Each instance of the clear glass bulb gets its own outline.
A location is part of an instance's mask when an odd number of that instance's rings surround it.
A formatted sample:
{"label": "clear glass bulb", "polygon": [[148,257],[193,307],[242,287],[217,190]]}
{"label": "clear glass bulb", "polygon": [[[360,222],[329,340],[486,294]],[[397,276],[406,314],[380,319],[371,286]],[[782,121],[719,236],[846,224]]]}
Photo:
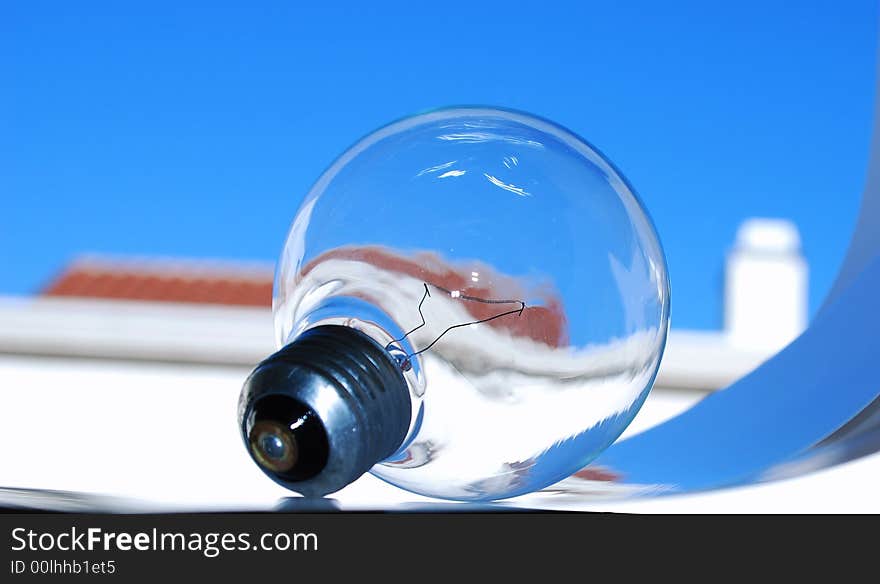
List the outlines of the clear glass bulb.
{"label": "clear glass bulb", "polygon": [[628,182],[600,152],[573,133],[548,121],[519,112],[482,108],[456,108],[436,111],[400,120],[365,137],[336,160],[314,185],[294,219],[276,274],[274,305],[277,343],[284,347],[311,328],[328,324],[352,327],[366,333],[393,356],[405,379],[412,406],[409,430],[396,452],[370,469],[375,476],[418,494],[458,500],[493,500],[541,489],[581,469],[614,441],[635,416],[653,384],[667,339],[669,311],[669,286],[664,255],[651,220]]}

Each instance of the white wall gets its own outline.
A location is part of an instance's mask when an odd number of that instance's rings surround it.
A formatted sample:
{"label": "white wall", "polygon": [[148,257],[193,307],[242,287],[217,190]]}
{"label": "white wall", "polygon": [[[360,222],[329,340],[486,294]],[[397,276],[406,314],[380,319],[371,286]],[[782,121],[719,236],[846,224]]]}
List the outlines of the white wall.
{"label": "white wall", "polygon": [[[0,440],[2,456],[0,486],[79,491],[148,501],[147,509],[274,508],[291,493],[269,481],[249,459],[237,433],[235,408],[242,380],[249,370],[245,367],[201,366],[67,358],[0,355]],[[704,494],[624,501],[527,496],[505,504],[559,508],[635,512],[799,512],[880,511],[880,502],[871,486],[880,469],[880,454],[841,467],[782,482]],[[368,475],[333,496],[342,508],[403,508],[410,503],[435,504],[432,500],[402,491]],[[687,407],[701,392],[657,389],[628,433],[632,434]]]}
{"label": "white wall", "polygon": [[724,298],[725,316],[725,329],[733,346],[772,350],[783,347],[801,333],[806,326],[808,273],[806,263],[801,255],[799,234],[795,226],[788,221],[764,219],[751,219],[742,224],[738,232],[735,246],[728,256],[726,265]]}

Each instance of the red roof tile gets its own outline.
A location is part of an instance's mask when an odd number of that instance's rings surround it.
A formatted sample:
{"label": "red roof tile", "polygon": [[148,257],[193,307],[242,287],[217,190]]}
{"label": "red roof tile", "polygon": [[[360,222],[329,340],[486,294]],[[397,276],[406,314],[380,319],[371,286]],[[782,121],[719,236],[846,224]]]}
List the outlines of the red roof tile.
{"label": "red roof tile", "polygon": [[218,262],[181,260],[145,260],[131,259],[115,260],[90,258],[74,262],[41,291],[42,296],[96,298],[158,302],[174,302],[242,306],[271,307],[273,276],[271,267]]}
{"label": "red roof tile", "polygon": [[[44,296],[97,298],[154,302],[173,302],[239,306],[270,307],[272,303],[273,273],[270,266],[193,260],[124,258],[112,259],[100,257],[76,260],[40,293]],[[519,290],[515,280],[497,274],[486,280],[495,282],[491,287],[481,286],[471,282],[469,268],[450,264],[439,256],[424,253],[413,257],[405,257],[391,250],[376,246],[339,247],[314,259],[302,269],[307,273],[319,262],[332,258],[359,261],[422,280],[426,283],[478,298],[519,298]],[[548,290],[540,305],[526,307],[518,318],[490,320],[487,326],[507,330],[517,336],[528,337],[552,347],[566,346],[568,339],[567,323],[561,299]],[[491,304],[469,302],[464,305],[475,320],[487,319],[498,313],[497,307]],[[481,266],[480,271],[485,272],[491,268]]]}

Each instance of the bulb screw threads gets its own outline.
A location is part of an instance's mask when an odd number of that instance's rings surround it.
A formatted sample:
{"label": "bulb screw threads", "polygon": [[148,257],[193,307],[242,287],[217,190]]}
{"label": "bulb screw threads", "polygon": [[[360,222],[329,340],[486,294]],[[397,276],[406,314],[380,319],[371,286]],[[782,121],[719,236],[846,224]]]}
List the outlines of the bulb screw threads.
{"label": "bulb screw threads", "polygon": [[409,391],[399,366],[391,355],[369,336],[351,327],[335,325],[323,325],[308,330],[283,348],[260,363],[245,382],[239,402],[239,419],[243,440],[252,458],[265,473],[281,485],[307,496],[322,496],[339,490],[394,453],[404,441],[411,421],[411,404]]}

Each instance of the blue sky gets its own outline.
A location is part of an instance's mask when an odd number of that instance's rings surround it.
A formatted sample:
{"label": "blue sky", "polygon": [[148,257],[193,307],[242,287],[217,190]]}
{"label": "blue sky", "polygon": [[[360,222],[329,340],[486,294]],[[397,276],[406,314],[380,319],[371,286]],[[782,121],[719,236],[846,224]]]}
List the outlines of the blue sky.
{"label": "blue sky", "polygon": [[218,3],[10,2],[0,8],[0,294],[23,294],[36,290],[72,257],[85,252],[274,260],[303,194],[332,159],[364,133],[402,116],[446,105],[489,104],[529,111],[567,126],[600,148],[636,187],[654,219],[668,257],[673,290],[673,326],[708,329],[720,327],[722,264],[740,221],[749,216],[787,217],[798,223],[811,269],[811,306],[814,310],[831,284],[847,246],[861,196],[872,119],[878,15],[875,2],[780,2],[763,0],[712,6],[708,2],[421,3],[262,3],[262,7]]}

